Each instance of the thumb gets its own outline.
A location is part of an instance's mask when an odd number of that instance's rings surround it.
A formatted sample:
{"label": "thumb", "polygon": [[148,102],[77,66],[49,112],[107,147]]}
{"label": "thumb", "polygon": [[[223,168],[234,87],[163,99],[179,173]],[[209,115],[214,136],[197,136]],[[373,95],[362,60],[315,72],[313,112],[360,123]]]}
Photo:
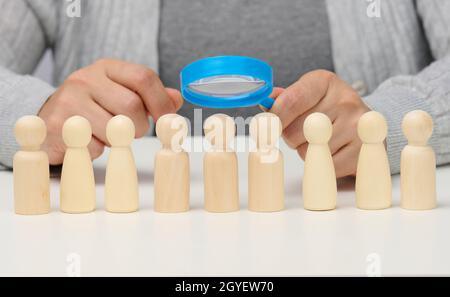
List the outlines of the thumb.
{"label": "thumb", "polygon": [[279,87],[274,87],[272,92],[270,96],[269,97],[275,100],[276,100],[276,98],[286,89]]}
{"label": "thumb", "polygon": [[175,108],[175,111],[178,111],[181,107],[182,106],[184,101],[181,94],[178,90],[171,88],[166,88],[165,87],[166,91],[172,100],[173,104]]}
{"label": "thumb", "polygon": [[[269,97],[275,100],[285,89],[280,87],[274,87],[272,91],[271,95],[269,95]],[[261,105],[259,105],[259,107],[262,111],[266,112],[269,111],[269,110]]]}

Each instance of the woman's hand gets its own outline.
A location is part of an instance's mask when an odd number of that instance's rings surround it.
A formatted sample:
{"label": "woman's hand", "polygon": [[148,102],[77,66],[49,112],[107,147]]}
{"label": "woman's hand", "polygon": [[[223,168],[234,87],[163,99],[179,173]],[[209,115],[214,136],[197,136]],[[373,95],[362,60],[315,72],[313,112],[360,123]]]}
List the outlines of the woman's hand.
{"label": "woman's hand", "polygon": [[106,124],[114,115],[123,114],[131,118],[136,126],[136,137],[140,137],[146,134],[149,128],[149,121],[148,116],[152,116],[155,121],[163,114],[176,112],[181,106],[183,101],[180,93],[173,89],[164,88],[157,74],[147,67],[118,60],[108,59],[102,59],[91,65],[73,72],[47,101],[40,110],[39,115],[47,124],[48,133],[43,148],[48,152],[50,164],[54,165],[61,164],[64,156],[65,148],[62,138],[62,127],[66,119],[74,115],[80,115],[88,119],[92,125],[93,137],[88,148],[93,159],[101,155],[107,142],[106,135]]}
{"label": "woman's hand", "polygon": [[289,146],[297,150],[302,159],[305,159],[308,144],[303,133],[303,124],[307,116],[314,112],[320,112],[326,114],[333,123],[333,135],[329,143],[334,162],[337,178],[356,174],[357,163],[361,142],[357,134],[357,125],[361,116],[369,110],[355,90],[333,73],[325,70],[316,70],[303,75],[299,80],[284,90],[276,90],[276,100],[271,111],[279,116],[283,126],[283,137]]}

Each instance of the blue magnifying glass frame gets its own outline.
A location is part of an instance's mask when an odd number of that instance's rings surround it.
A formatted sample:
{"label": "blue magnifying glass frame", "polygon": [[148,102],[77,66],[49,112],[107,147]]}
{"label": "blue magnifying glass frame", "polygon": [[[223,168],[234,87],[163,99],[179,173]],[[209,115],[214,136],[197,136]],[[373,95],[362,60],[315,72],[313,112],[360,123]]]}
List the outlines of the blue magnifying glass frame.
{"label": "blue magnifying glass frame", "polygon": [[[264,61],[254,58],[242,56],[218,56],[214,57],[209,57],[192,62],[183,68],[180,73],[181,91],[182,95],[185,99],[193,104],[205,107],[218,108],[234,108],[261,105],[268,109],[272,107],[274,100],[268,97],[272,93],[273,85],[273,74],[272,67]],[[254,91],[233,96],[213,96],[196,92],[189,88],[190,84],[206,78],[213,77],[227,76],[228,75],[236,76],[234,75],[251,77],[259,80],[264,81],[264,85]]]}

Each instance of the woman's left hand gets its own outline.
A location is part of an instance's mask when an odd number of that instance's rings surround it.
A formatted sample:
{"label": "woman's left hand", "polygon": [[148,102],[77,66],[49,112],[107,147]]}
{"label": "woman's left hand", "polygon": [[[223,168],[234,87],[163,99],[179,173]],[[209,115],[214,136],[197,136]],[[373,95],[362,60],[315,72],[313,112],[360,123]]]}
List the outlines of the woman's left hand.
{"label": "woman's left hand", "polygon": [[314,112],[320,112],[326,114],[333,123],[333,134],[329,144],[335,167],[337,178],[356,174],[357,163],[361,142],[357,134],[357,125],[360,118],[364,113],[370,110],[364,103],[356,91],[332,72],[321,70],[315,70],[304,75],[296,82],[284,90],[278,89],[274,90],[275,103],[270,111],[279,116],[283,126],[283,138],[290,147],[297,150],[302,159],[305,159],[308,144],[303,133],[303,124],[307,116]]}

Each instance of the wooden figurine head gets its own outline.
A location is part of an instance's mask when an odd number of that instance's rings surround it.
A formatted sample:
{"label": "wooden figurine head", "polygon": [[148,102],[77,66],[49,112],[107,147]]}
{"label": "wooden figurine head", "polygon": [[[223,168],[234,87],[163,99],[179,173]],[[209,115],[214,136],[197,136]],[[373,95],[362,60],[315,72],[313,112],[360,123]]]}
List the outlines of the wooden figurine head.
{"label": "wooden figurine head", "polygon": [[269,150],[274,148],[282,133],[282,124],[278,116],[272,113],[267,112],[263,112],[258,114],[251,119],[249,126],[249,132],[250,136],[260,150]]}
{"label": "wooden figurine head", "polygon": [[386,121],[383,115],[377,112],[373,111],[369,111],[361,116],[358,123],[358,133],[359,137],[363,143],[371,143],[373,144],[378,143],[382,143],[387,136],[388,128]]}
{"label": "wooden figurine head", "polygon": [[92,131],[91,126],[88,120],[83,117],[79,116],[73,116],[66,120],[63,126],[62,132],[63,140],[67,147],[86,147],[90,143],[92,136]]}
{"label": "wooden figurine head", "polygon": [[424,111],[418,110],[413,111],[405,115],[402,122],[402,130],[410,145],[417,145],[422,146],[426,145],[433,132],[433,122],[432,118],[429,114]]}
{"label": "wooden figurine head", "polygon": [[233,118],[225,114],[216,114],[207,118],[204,123],[204,130],[206,139],[217,149],[224,149],[228,148],[230,143],[234,137],[236,132],[236,127]]}
{"label": "wooden figurine head", "polygon": [[116,147],[126,147],[130,146],[132,142],[135,137],[135,125],[131,119],[123,115],[117,115],[110,119],[107,125],[106,130],[106,135],[109,142],[111,146]]}
{"label": "wooden figurine head", "polygon": [[14,131],[16,139],[19,145],[25,150],[39,150],[46,137],[47,132],[45,123],[42,119],[37,116],[28,115],[22,117],[16,122]]}
{"label": "wooden figurine head", "polygon": [[304,135],[308,143],[315,144],[327,144],[330,139],[332,135],[332,124],[330,120],[326,114],[316,112],[309,115],[305,120],[303,129]]}
{"label": "wooden figurine head", "polygon": [[181,146],[187,136],[188,132],[188,125],[185,118],[177,114],[166,114],[159,118],[156,124],[156,134],[158,138],[161,142],[164,148],[167,148],[176,151],[182,151]]}

